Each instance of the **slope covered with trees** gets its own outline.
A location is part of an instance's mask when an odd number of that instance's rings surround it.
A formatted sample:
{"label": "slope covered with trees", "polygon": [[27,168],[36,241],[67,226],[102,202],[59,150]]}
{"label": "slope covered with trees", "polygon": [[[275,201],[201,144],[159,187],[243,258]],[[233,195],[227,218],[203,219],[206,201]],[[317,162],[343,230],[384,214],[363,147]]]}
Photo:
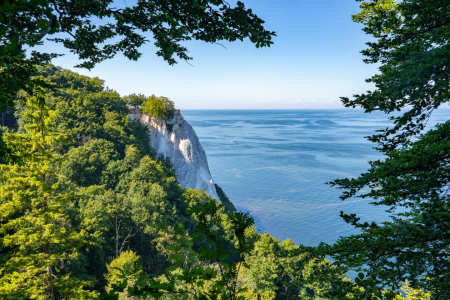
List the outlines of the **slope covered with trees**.
{"label": "slope covered with trees", "polygon": [[[81,58],[80,67],[90,68],[120,52],[133,61],[140,57],[139,49],[147,40],[149,31],[158,49],[157,54],[171,64],[177,63],[174,57],[191,60],[181,42],[193,39],[211,42],[250,39],[257,47],[270,46],[273,33],[262,27],[264,22],[240,2],[234,8],[223,0],[195,1],[138,1],[136,5],[117,9],[112,0],[83,2],[59,0],[16,1],[7,0],[0,3],[0,106],[2,113],[0,151],[2,158],[0,173],[0,299],[60,299],[101,297],[107,299],[138,297],[174,299],[297,299],[367,299],[400,297],[392,292],[405,283],[403,288],[411,298],[449,299],[449,178],[448,161],[450,128],[447,121],[423,134],[426,123],[433,111],[449,100],[449,2],[445,0],[362,0],[361,12],[354,17],[374,39],[363,52],[367,63],[380,63],[380,73],[367,80],[376,84],[376,90],[342,100],[349,107],[361,106],[367,111],[404,112],[393,119],[394,125],[370,137],[387,159],[370,162],[370,169],[357,179],[337,179],[331,184],[345,190],[342,200],[355,196],[374,198],[373,205],[385,205],[393,218],[382,224],[361,222],[357,216],[341,214],[346,221],[361,230],[360,234],[342,238],[335,244],[312,249],[256,233],[250,216],[237,212],[219,188],[223,205],[208,197],[204,192],[181,189],[168,161],[158,160],[149,145],[146,128],[128,119],[128,108],[117,92],[104,88],[102,80],[84,76],[46,64],[59,54],[33,51],[27,55],[24,48],[44,44],[43,38],[60,33],[53,41],[61,43]],[[360,270],[355,284],[341,275],[350,269]],[[140,94],[125,100],[135,106],[141,104]],[[106,24],[94,25],[98,18],[111,20]],[[332,265],[324,258],[329,256],[336,260]]]}
{"label": "slope covered with trees", "polygon": [[[290,251],[299,247],[288,241],[281,242],[267,234],[259,235],[252,225],[253,219],[246,214],[238,213],[222,189],[217,185],[221,203],[206,195],[204,191],[184,190],[178,183],[169,161],[158,159],[149,145],[149,130],[138,122],[129,121],[127,102],[117,92],[104,88],[103,80],[88,77],[50,65],[41,68],[43,78],[50,83],[58,84],[60,88],[41,92],[16,102],[9,127],[2,127],[7,143],[21,160],[20,164],[10,162],[2,165],[2,216],[0,236],[2,244],[0,251],[2,261],[0,298],[23,299],[42,296],[47,299],[91,298],[103,294],[104,299],[114,299],[115,290],[122,299],[130,297],[120,284],[126,279],[125,287],[152,298],[160,294],[166,299],[194,299],[194,294],[215,295],[226,293],[235,297],[275,299],[304,299],[324,297],[324,293],[338,286],[309,284],[313,266],[321,265],[328,269],[332,266],[325,260],[308,261],[305,255],[292,255]],[[23,239],[32,238],[31,232],[40,238],[33,238],[41,246],[22,244]],[[17,272],[29,269],[34,271],[21,278]],[[27,287],[17,294],[18,285]],[[45,101],[32,100],[37,97],[45,97]],[[20,179],[21,186],[10,185]],[[47,285],[38,285],[43,280],[47,280]],[[34,152],[40,148],[48,152]],[[47,139],[40,143],[43,134]]]}

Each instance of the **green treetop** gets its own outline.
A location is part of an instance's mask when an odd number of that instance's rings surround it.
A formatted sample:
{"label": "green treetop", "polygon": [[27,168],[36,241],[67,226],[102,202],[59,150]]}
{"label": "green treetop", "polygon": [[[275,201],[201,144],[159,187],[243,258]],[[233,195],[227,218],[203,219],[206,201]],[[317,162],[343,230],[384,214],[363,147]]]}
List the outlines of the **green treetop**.
{"label": "green treetop", "polygon": [[23,113],[30,122],[25,128],[27,133],[23,134],[5,133],[3,138],[6,144],[20,160],[22,164],[0,164],[1,175],[0,200],[0,242],[3,247],[2,252],[6,254],[0,262],[0,299],[53,299],[57,297],[70,298],[90,298],[92,294],[82,289],[89,283],[71,277],[67,274],[59,272],[65,259],[83,244],[83,232],[77,233],[71,229],[68,217],[64,212],[64,207],[69,201],[69,195],[57,193],[58,183],[55,168],[63,159],[57,153],[64,136],[54,131],[52,122],[57,112],[49,110],[44,103],[45,91],[39,88],[33,97],[27,97],[27,110]]}
{"label": "green treetop", "polygon": [[136,94],[135,93],[122,97],[122,100],[126,102],[130,107],[133,107],[137,109],[147,100],[147,96],[146,98],[145,95],[141,94]]}
{"label": "green treetop", "polygon": [[174,102],[169,99],[169,98],[161,96],[162,97],[157,97],[154,95],[148,97],[147,101],[143,105],[143,111],[151,115],[152,115],[161,120],[167,121],[173,117],[175,111]]}

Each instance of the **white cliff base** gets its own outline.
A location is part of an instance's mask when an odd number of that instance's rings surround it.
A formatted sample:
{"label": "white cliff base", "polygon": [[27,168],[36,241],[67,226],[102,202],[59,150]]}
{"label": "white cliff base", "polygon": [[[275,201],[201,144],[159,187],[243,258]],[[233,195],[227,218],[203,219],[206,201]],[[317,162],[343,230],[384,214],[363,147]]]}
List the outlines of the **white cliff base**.
{"label": "white cliff base", "polygon": [[[194,130],[181,115],[178,110],[175,112],[174,117],[166,122],[161,121],[152,116],[148,116],[137,110],[130,110],[130,120],[140,119],[141,123],[147,126],[150,132],[150,146],[155,149],[158,154],[169,158],[173,164],[177,179],[183,188],[203,189],[209,195],[219,200],[208,166],[206,154],[202,147]],[[170,133],[168,130],[168,126],[173,128]]]}

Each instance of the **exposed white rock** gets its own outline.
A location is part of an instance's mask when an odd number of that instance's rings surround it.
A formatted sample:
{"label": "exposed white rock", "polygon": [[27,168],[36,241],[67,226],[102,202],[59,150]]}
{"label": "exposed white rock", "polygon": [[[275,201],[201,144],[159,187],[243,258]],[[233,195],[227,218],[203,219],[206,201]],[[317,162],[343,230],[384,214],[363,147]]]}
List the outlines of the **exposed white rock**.
{"label": "exposed white rock", "polygon": [[[130,120],[139,120],[150,129],[151,147],[155,149],[158,154],[169,157],[174,166],[175,173],[177,174],[177,178],[182,187],[186,188],[203,189],[209,195],[219,200],[209,169],[206,155],[193,128],[186,121],[179,111],[175,112],[174,117],[166,122],[162,122],[154,117],[143,114],[140,110],[130,109]],[[173,126],[171,132],[168,131],[168,127]]]}

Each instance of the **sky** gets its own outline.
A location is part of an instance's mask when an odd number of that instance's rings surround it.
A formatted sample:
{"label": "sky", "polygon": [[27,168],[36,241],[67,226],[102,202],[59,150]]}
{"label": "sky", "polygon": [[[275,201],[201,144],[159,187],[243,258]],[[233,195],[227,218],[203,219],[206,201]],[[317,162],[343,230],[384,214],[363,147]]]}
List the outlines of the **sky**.
{"label": "sky", "polygon": [[[138,61],[130,61],[121,54],[110,60],[104,61],[91,70],[73,68],[80,60],[57,43],[47,42],[38,50],[64,53],[64,56],[53,60],[54,64],[91,77],[98,77],[105,80],[105,85],[119,92],[122,96],[133,93],[152,94],[169,97],[179,109],[329,109],[344,108],[338,97],[347,97],[373,89],[373,85],[364,81],[378,72],[378,66],[365,64],[360,51],[366,48],[365,43],[374,39],[362,32],[363,25],[352,22],[351,15],[358,12],[360,2],[353,0],[242,0],[247,8],[251,8],[259,17],[266,21],[265,29],[277,32],[271,47],[257,48],[249,41],[223,42],[224,48],[218,45],[197,41],[191,41],[184,43],[193,59],[188,63],[181,61],[173,67],[155,54],[157,49],[149,35],[150,42],[141,48],[142,56]],[[238,1],[227,1],[233,6]]]}

